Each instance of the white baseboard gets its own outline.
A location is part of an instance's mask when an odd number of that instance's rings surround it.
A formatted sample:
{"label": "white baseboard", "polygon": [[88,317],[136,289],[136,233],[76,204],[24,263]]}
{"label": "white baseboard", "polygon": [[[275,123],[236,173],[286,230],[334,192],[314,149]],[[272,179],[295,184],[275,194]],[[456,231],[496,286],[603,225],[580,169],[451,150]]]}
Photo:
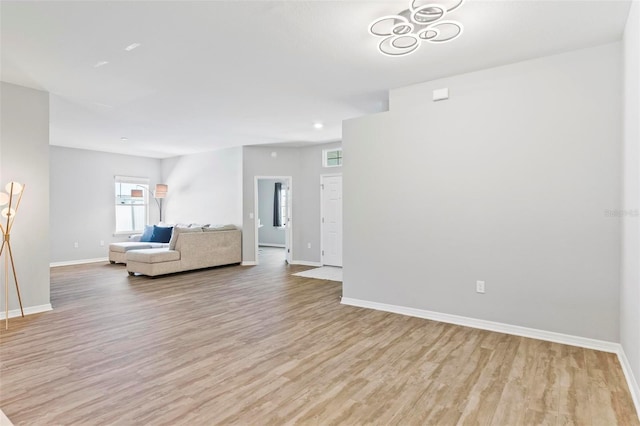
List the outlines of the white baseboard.
{"label": "white baseboard", "polygon": [[377,310],[442,322],[530,338],[617,354],[620,363],[626,379],[639,419],[640,419],[640,389],[637,382],[623,348],[619,343],[604,341],[542,330],[483,320],[419,309],[368,301],[357,299],[342,297],[341,303],[346,305]]}
{"label": "white baseboard", "polygon": [[86,264],[91,263],[106,262],[109,260],[107,256],[102,258],[84,259],[68,261],[54,262],[50,262],[50,267],[70,266],[75,265]]}
{"label": "white baseboard", "polygon": [[259,243],[259,247],[272,247],[281,248],[285,248],[285,245],[283,244],[279,244],[263,243]]}
{"label": "white baseboard", "polygon": [[[39,313],[44,312],[51,311],[53,310],[51,304],[44,304],[46,305],[41,305],[28,307],[24,307],[24,312],[25,316],[27,315]],[[21,313],[20,309],[15,309],[8,312],[10,318],[20,317]],[[0,314],[0,320],[4,320],[6,318],[4,310]]]}
{"label": "white baseboard", "polygon": [[255,261],[242,261],[241,264],[241,266],[256,266],[258,263]]}
{"label": "white baseboard", "polygon": [[486,330],[564,344],[613,353],[618,353],[620,345],[618,343],[587,338],[542,330],[489,321],[419,309],[380,303],[348,298],[343,297],[341,303],[347,305],[372,309],[432,320]]}
{"label": "white baseboard", "polygon": [[617,355],[627,382],[636,410],[636,412],[640,420],[640,388],[631,368],[629,361],[627,358],[622,345],[620,345]]}
{"label": "white baseboard", "polygon": [[320,267],[323,265],[319,262],[314,262],[298,260],[293,260],[289,263],[293,265],[312,266],[316,267]]}
{"label": "white baseboard", "polygon": [[14,426],[12,422],[10,420],[4,413],[1,409],[0,412],[0,426]]}

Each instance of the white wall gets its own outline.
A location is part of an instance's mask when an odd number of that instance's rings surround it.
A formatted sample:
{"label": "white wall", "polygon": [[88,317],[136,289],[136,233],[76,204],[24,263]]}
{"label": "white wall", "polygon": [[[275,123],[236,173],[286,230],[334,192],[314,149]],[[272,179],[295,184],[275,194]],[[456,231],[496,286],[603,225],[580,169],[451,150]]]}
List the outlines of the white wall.
{"label": "white wall", "polygon": [[[50,150],[51,216],[51,262],[67,262],[80,260],[104,258],[108,256],[108,246],[110,242],[126,241],[127,236],[115,235],[114,177],[118,175],[123,176],[150,178],[150,188],[161,182],[160,160],[149,158],[62,147],[52,146]],[[158,208],[154,200],[150,200],[149,209],[149,218],[151,223],[157,223],[159,216]],[[74,242],[78,242],[79,248],[74,248]],[[104,241],[104,246],[100,246],[100,241]]]}
{"label": "white wall", "polygon": [[258,210],[260,222],[263,226],[258,229],[258,238],[259,244],[285,246],[285,235],[284,228],[273,226],[274,189],[277,182],[283,183],[283,180],[267,179],[260,179],[258,182]]}
{"label": "white wall", "polygon": [[[4,190],[6,183],[13,180],[27,184],[11,234],[11,241],[21,295],[24,308],[42,309],[50,304],[49,249],[49,172],[49,97],[48,93],[2,82],[0,86],[0,119],[1,123],[0,140],[0,189]],[[13,280],[10,278],[9,301],[11,310],[19,308]],[[0,304],[4,317],[4,291],[0,291]],[[0,269],[4,271],[4,265]]]}
{"label": "white wall", "polygon": [[[342,168],[322,168],[322,150],[341,146],[341,143],[329,143],[300,148],[244,147],[243,156],[243,216],[244,220],[243,233],[243,261],[255,261],[255,221],[249,217],[254,211],[254,176],[292,176],[293,180],[292,184],[293,190],[292,200],[293,232],[292,244],[294,261],[320,263],[320,174],[340,173]],[[270,155],[274,152],[278,153],[275,158]]]}
{"label": "white wall", "polygon": [[640,381],[640,232],[638,212],[640,208],[640,103],[640,62],[639,58],[640,46],[640,2],[633,1],[623,40],[624,54],[624,98],[623,191],[622,210],[631,214],[622,217],[623,236],[622,243],[622,282],[620,296],[620,339],[626,355],[630,363],[637,382]]}
{"label": "white wall", "polygon": [[[390,112],[347,121],[343,126],[344,170],[344,297],[402,306],[611,341],[619,340],[620,220],[606,216],[604,211],[620,205],[621,118],[621,44],[617,43],[466,74],[390,91]],[[432,103],[433,88],[449,87],[451,100]],[[476,280],[486,281],[486,294],[475,293]]]}
{"label": "white wall", "polygon": [[168,196],[165,200],[165,221],[172,223],[233,224],[238,226],[242,225],[242,147],[237,147],[178,157],[162,160],[162,174],[164,182],[169,186]]}
{"label": "white wall", "polygon": [[[241,224],[241,181],[242,153],[241,148],[236,148],[163,160],[52,146],[51,151],[51,262],[66,262],[107,257],[109,242],[126,241],[127,236],[115,235],[114,202],[113,184],[115,175],[150,178],[150,188],[157,183],[169,184],[168,196],[163,202],[164,221],[185,223],[194,222],[220,224],[225,223]],[[155,201],[150,200],[149,211],[150,223],[158,223],[159,211]],[[74,249],[75,241],[80,245]],[[104,246],[99,245],[104,240]]]}

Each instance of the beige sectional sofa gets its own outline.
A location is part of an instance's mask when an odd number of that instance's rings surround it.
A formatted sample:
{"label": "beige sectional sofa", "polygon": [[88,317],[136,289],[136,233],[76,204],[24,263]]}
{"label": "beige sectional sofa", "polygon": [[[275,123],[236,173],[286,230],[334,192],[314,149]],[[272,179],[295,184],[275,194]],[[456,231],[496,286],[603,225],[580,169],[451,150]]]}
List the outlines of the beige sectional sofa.
{"label": "beige sectional sofa", "polygon": [[234,227],[212,228],[181,228],[175,227],[168,248],[160,248],[138,249],[126,251],[125,259],[129,275],[140,274],[154,276],[217,266],[240,263],[242,254],[241,245],[241,231]]}

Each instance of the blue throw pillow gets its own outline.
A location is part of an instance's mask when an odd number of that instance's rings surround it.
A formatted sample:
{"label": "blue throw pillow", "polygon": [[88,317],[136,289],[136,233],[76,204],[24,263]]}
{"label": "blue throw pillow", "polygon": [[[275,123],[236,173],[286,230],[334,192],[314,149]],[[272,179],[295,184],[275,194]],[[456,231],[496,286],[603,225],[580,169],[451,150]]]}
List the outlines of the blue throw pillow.
{"label": "blue throw pillow", "polygon": [[154,227],[151,225],[146,225],[144,230],[141,236],[139,241],[142,242],[151,242],[151,240],[153,233]]}
{"label": "blue throw pillow", "polygon": [[169,243],[171,238],[173,227],[161,227],[154,225],[153,227],[153,231],[150,242],[165,243]]}

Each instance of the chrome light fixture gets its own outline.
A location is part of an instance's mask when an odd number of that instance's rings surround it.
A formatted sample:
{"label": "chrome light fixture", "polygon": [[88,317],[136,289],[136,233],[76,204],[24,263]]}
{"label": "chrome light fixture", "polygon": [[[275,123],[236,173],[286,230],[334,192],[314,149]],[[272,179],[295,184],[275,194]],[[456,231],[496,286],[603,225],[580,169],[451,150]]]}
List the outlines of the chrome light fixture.
{"label": "chrome light fixture", "polygon": [[385,55],[394,57],[405,56],[416,51],[422,42],[441,43],[452,41],[461,35],[463,31],[463,25],[457,21],[445,19],[448,14],[462,5],[463,0],[412,0],[409,9],[400,12],[396,15],[383,16],[372,23],[369,27],[369,33],[376,37],[383,37],[378,46],[379,51]]}

